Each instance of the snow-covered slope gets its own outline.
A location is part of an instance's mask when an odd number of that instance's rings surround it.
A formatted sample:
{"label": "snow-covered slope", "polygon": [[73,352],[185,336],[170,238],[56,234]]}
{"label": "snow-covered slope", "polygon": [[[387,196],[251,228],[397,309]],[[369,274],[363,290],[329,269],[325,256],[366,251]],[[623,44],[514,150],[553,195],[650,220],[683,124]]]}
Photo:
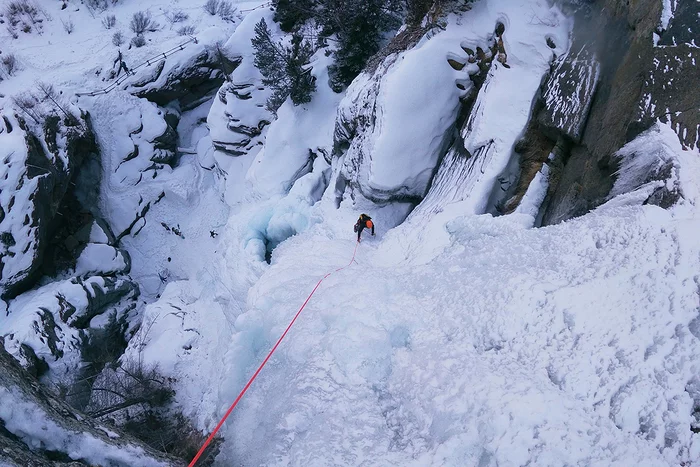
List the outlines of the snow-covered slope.
{"label": "snow-covered slope", "polygon": [[[203,431],[211,431],[319,280],[330,272],[289,334],[220,432],[224,439],[215,465],[478,465],[482,467],[532,465],[682,465],[700,459],[700,303],[700,277],[698,151],[683,148],[670,127],[659,123],[613,155],[621,162],[617,181],[605,204],[577,219],[544,228],[533,227],[551,175],[546,164],[535,176],[515,213],[494,218],[496,201],[512,173],[514,147],[533,117],[533,105],[555,58],[566,53],[571,21],[547,1],[479,0],[469,8],[445,12],[438,25],[406,51],[391,54],[338,95],[327,86],[328,57],[319,49],[311,63],[318,88],[308,105],[283,104],[275,116],[263,108],[268,93],[252,63],[250,39],[256,22],[272,14],[258,2],[240,3],[242,17],[232,25],[194,13],[201,7],[181,2],[201,25],[217,26],[202,36],[205,44],[219,47],[237,67],[215,97],[194,107],[151,102],[131,94],[136,78],[108,95],[79,97],[79,105],[90,111],[103,158],[100,207],[128,256],[115,249],[110,235],[96,231],[69,277],[30,292],[9,304],[10,318],[0,324],[12,351],[20,355],[23,343],[55,361],[56,350],[71,352],[76,366],[80,331],[62,328],[61,349],[30,330],[44,318],[67,324],[91,319],[89,285],[105,285],[90,276],[131,267],[130,276],[142,293],[132,324],[135,331],[123,358],[154,365],[174,382],[176,405]],[[72,90],[80,80],[100,86],[100,76],[72,61],[59,80]],[[357,245],[351,227],[361,211],[372,215],[378,232]],[[577,104],[588,110],[596,79],[591,76]],[[189,56],[165,63],[162,77],[191,61]],[[67,315],[59,296],[69,296],[81,305]],[[179,38],[162,30],[155,35],[165,48]],[[123,0],[123,15],[141,8],[134,0]],[[141,60],[158,48],[152,43],[131,58]],[[22,88],[15,79],[0,84],[7,93]],[[16,410],[2,414],[21,428]],[[666,201],[667,209],[648,203],[655,196]],[[569,128],[575,139],[585,119]],[[39,61],[25,69],[41,73]]]}
{"label": "snow-covered slope", "polygon": [[[544,194],[541,176],[535,178],[529,207],[498,219],[483,213],[497,176],[509,161],[513,144],[527,123],[531,103],[552,56],[545,40],[552,28],[529,22],[528,7],[543,18],[557,13],[546,5],[497,1],[477,5],[443,33],[460,37],[469,34],[466,24],[506,22],[504,37],[510,68],[495,64],[464,139],[475,156],[482,145],[490,142],[492,154],[478,171],[481,189],[463,189],[453,197],[438,196],[439,209],[418,208],[404,224],[405,206],[389,203],[382,208],[348,197],[337,199],[337,184],[331,183],[320,202],[309,196],[311,180],[320,180],[317,168],[296,182],[287,197],[235,203],[235,213],[222,235],[226,247],[191,280],[169,284],[160,300],[146,309],[148,333],[143,357],[177,378],[178,403],[206,429],[212,429],[319,279],[350,260],[355,242],[350,228],[361,208],[376,220],[379,239],[363,238],[354,265],[325,279],[297,323],[222,430],[225,442],[216,464],[277,465],[673,465],[700,457],[694,411],[698,404],[698,246],[693,233],[698,228],[695,153],[686,152],[664,132],[664,144],[684,190],[681,204],[669,211],[643,203],[659,182],[646,185],[622,179],[609,203],[575,221],[533,230],[533,217]],[[394,153],[396,167],[367,162],[365,182],[385,175],[400,178],[417,167]],[[316,110],[313,105],[281,113],[273,125],[290,128]],[[339,121],[346,119],[344,107],[375,85],[364,76],[353,84],[340,106]],[[375,151],[383,138],[370,132],[358,137],[357,147]],[[647,134],[619,156],[653,149]],[[374,128],[384,129],[397,116],[377,111]],[[347,164],[333,160],[334,175],[347,178]],[[440,33],[416,48],[425,51],[441,42]],[[560,35],[555,41],[565,45],[566,20],[559,18]],[[265,245],[276,244],[269,267],[264,261]],[[449,92],[459,97],[450,68]],[[426,154],[419,164],[434,164]],[[408,185],[420,191],[422,182]],[[276,158],[288,154],[278,148]]]}

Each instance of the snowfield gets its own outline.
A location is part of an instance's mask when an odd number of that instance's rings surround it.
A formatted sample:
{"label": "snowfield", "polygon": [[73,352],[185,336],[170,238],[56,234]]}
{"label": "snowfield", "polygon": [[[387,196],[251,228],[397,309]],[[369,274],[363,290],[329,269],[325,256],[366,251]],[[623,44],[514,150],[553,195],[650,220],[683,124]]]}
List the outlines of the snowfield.
{"label": "snowfield", "polygon": [[[382,85],[393,91],[383,94],[364,74],[342,95],[327,88],[328,58],[317,52],[312,64],[319,88],[310,104],[294,107],[287,101],[275,119],[237,158],[214,149],[212,140],[235,146],[226,118],[257,124],[268,115],[259,107],[267,96],[251,63],[249,39],[255,22],[271,13],[263,7],[228,27],[202,15],[196,21],[210,27],[207,42],[239,36],[242,43],[222,41],[224,48],[242,58],[233,80],[257,88],[251,100],[208,101],[182,114],[178,128],[181,146],[192,150],[175,166],[140,184],[153,138],[163,133],[164,109],[122,90],[79,101],[90,112],[104,159],[101,207],[130,257],[106,244],[106,234],[95,228],[93,242],[78,260],[76,275],[131,267],[130,277],[139,283],[142,296],[141,324],[123,358],[141,359],[175,380],[176,404],[204,432],[212,430],[322,276],[350,262],[356,244],[352,226],[362,211],[374,218],[378,236],[365,231],[353,264],[325,279],[290,332],[220,432],[224,440],[214,465],[317,466],[630,466],[695,465],[700,458],[700,224],[700,152],[683,150],[672,130],[659,123],[620,150],[622,169],[608,202],[584,216],[549,227],[532,227],[547,189],[547,167],[536,176],[516,213],[498,217],[491,215],[492,188],[511,160],[512,148],[525,127],[534,97],[554,55],[544,40],[554,36],[561,48],[572,25],[545,0],[482,0],[471,11],[450,17],[446,30],[422,41],[393,65]],[[467,183],[437,191],[418,209],[402,201],[376,205],[337,186],[348,164],[347,154],[328,162],[333,146],[334,119],[365,98],[381,103],[374,131],[363,134],[359,150],[382,153],[353,168],[377,191],[407,185],[412,195],[424,193],[457,112],[460,92],[453,84],[469,78],[448,66],[448,55],[487,40],[497,21],[504,22],[509,68],[495,63],[479,98],[471,131],[461,135],[474,155],[481,165]],[[642,203],[665,182],[644,179],[651,170],[670,164],[674,175],[667,188],[680,191],[680,201],[668,210]],[[21,406],[0,408],[0,414],[28,434],[37,427],[21,423],[32,407],[23,401]],[[423,92],[436,82],[442,87],[428,106],[421,94],[405,100],[399,91],[414,85]],[[62,81],[74,91],[87,66],[73,58]],[[0,325],[1,332],[29,328],[32,317],[17,313]],[[56,69],[61,63],[26,59],[26,75]],[[66,280],[46,287],[86,300],[80,287]],[[9,304],[14,311],[42,296],[35,290]],[[532,14],[561,20],[551,27],[529,23]],[[99,446],[87,440],[89,453],[99,462]],[[70,440],[47,437],[46,446],[61,446]],[[411,79],[425,65],[442,68]],[[122,0],[129,14],[139,6],[135,0]],[[2,89],[9,93],[21,86],[10,79]],[[137,157],[121,162],[134,147],[142,148]],[[15,347],[35,336],[16,335]],[[128,452],[122,458],[129,464],[138,453]],[[263,2],[244,2],[240,8],[259,6]]]}

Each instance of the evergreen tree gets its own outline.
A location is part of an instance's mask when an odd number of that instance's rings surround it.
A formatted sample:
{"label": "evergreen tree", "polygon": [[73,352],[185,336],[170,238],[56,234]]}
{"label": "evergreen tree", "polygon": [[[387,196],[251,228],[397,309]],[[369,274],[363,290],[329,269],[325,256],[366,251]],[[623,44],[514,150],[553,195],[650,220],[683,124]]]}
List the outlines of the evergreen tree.
{"label": "evergreen tree", "polygon": [[274,113],[283,104],[287,97],[291,97],[293,104],[297,105],[310,102],[312,95],[316,88],[315,81],[308,64],[313,52],[312,45],[299,34],[293,34],[291,47],[286,47],[272,39],[271,32],[263,18],[255,27],[255,35],[252,41],[254,52],[254,63],[263,76],[263,84],[272,88],[272,94],[267,103],[267,108]]}
{"label": "evergreen tree", "polygon": [[337,38],[337,48],[334,53],[335,63],[329,68],[330,82],[331,88],[339,92],[353,80],[362,70],[370,57],[380,50],[383,33],[398,26],[400,22],[399,14],[402,10],[396,0],[321,0],[321,6],[319,14],[319,21],[323,28],[322,34],[327,36],[335,34]]}
{"label": "evergreen tree", "polygon": [[272,4],[275,10],[273,18],[275,22],[279,23],[281,30],[285,32],[292,32],[307,21],[315,16],[316,0],[273,0]]}
{"label": "evergreen tree", "polygon": [[416,25],[420,23],[429,10],[432,5],[439,2],[439,0],[406,0],[406,20],[407,24],[412,25]]}

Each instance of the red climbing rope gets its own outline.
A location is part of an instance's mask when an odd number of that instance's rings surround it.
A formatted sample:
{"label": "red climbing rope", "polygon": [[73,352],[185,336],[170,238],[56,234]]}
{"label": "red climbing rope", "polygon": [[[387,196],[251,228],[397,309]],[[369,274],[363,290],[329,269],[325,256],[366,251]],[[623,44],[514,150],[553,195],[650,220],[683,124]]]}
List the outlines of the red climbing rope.
{"label": "red climbing rope", "polygon": [[196,463],[238,403],[271,357],[303,310],[315,292],[324,280],[331,275],[348,267],[354,262],[359,240],[355,246],[352,258],[348,264],[324,275],[317,283],[280,337],[252,376],[214,429],[190,463],[187,467],[194,467]]}

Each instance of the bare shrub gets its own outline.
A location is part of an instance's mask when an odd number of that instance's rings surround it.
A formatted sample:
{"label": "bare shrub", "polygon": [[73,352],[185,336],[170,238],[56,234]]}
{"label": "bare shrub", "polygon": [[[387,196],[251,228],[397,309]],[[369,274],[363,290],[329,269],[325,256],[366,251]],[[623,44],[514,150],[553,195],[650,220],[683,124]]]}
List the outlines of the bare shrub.
{"label": "bare shrub", "polygon": [[[7,29],[14,38],[18,37],[17,30],[27,33],[31,33],[34,27],[39,32],[41,32],[43,20],[40,15],[44,12],[40,8],[28,0],[12,0],[5,7],[4,14],[8,22]],[[47,19],[49,17],[44,14]]]}
{"label": "bare shrub", "polygon": [[121,46],[124,42],[124,37],[122,31],[118,31],[114,33],[112,37],[112,44],[118,47]]}
{"label": "bare shrub", "polygon": [[181,26],[177,31],[178,35],[183,36],[195,35],[196,30],[195,26],[191,25]]}
{"label": "bare shrub", "polygon": [[39,102],[35,96],[27,92],[26,92],[15,95],[11,99],[14,105],[38,124],[43,120],[43,115],[38,106]]}
{"label": "bare shrub", "polygon": [[538,16],[532,9],[528,23],[529,24],[540,25],[550,27],[558,27],[560,22],[559,23],[559,18],[555,13],[551,13],[546,15],[542,17]]}
{"label": "bare shrub", "polygon": [[[194,457],[207,438],[207,434],[201,433],[182,413],[162,410],[158,411],[152,410],[145,413],[140,417],[135,417],[127,421],[123,427],[126,432],[140,439],[153,448],[184,459],[189,460]],[[218,453],[223,439],[215,437],[200,458],[197,465],[207,466],[211,464]]]}
{"label": "bare shrub", "polygon": [[217,14],[217,11],[219,7],[219,0],[207,0],[207,2],[203,5],[203,9],[208,13],[213,16]]}
{"label": "bare shrub", "polygon": [[64,30],[69,34],[71,34],[74,30],[74,24],[70,18],[66,21],[61,20]]}
{"label": "bare shrub", "polygon": [[220,0],[219,4],[217,8],[217,13],[223,20],[228,21],[234,21],[235,17],[236,9],[231,3],[230,1],[226,0]]}
{"label": "bare shrub", "polygon": [[109,5],[107,0],[85,0],[86,5],[91,12],[96,12],[100,13],[105,11]]}
{"label": "bare shrub", "polygon": [[171,26],[176,23],[184,22],[189,18],[188,14],[181,10],[169,10],[164,13],[165,18],[169,22]]}
{"label": "bare shrub", "polygon": [[[168,454],[189,460],[195,455],[207,436],[199,431],[183,414],[172,409],[170,403],[174,395],[172,387],[175,380],[162,376],[157,367],[142,364],[140,356],[137,361],[123,361],[112,367],[108,366],[102,371],[93,384],[87,409],[89,415],[103,420],[110,419],[128,433],[140,439],[152,447]],[[222,439],[216,438],[201,458],[202,465],[206,465],[218,452]],[[76,396],[70,393],[65,396]]]}
{"label": "bare shrub", "polygon": [[132,38],[130,44],[135,47],[139,48],[145,45],[146,41],[143,35],[137,35]]}
{"label": "bare shrub", "polygon": [[126,361],[113,368],[106,368],[102,373],[93,386],[91,398],[88,407],[88,414],[97,418],[105,416],[118,411],[133,407],[139,410],[162,406],[171,400],[174,393],[171,387],[170,381],[160,375],[157,367],[146,366],[139,362]]}
{"label": "bare shrub", "polygon": [[53,85],[43,82],[37,82],[36,84],[39,95],[45,101],[50,101],[54,107],[54,112],[60,110],[65,117],[64,124],[71,126],[79,125],[79,120],[67,109],[65,104],[61,102],[60,93],[56,91]]}
{"label": "bare shrub", "polygon": [[157,22],[153,21],[150,12],[140,11],[134,14],[130,22],[130,29],[137,35],[142,35],[148,31],[152,32],[157,30],[160,26]]}
{"label": "bare shrub", "polygon": [[106,28],[104,29],[109,29],[113,28],[116,24],[116,16],[114,15],[106,15],[102,20],[102,25]]}
{"label": "bare shrub", "polygon": [[15,54],[7,54],[2,57],[1,62],[7,74],[11,77],[18,69],[18,63]]}

